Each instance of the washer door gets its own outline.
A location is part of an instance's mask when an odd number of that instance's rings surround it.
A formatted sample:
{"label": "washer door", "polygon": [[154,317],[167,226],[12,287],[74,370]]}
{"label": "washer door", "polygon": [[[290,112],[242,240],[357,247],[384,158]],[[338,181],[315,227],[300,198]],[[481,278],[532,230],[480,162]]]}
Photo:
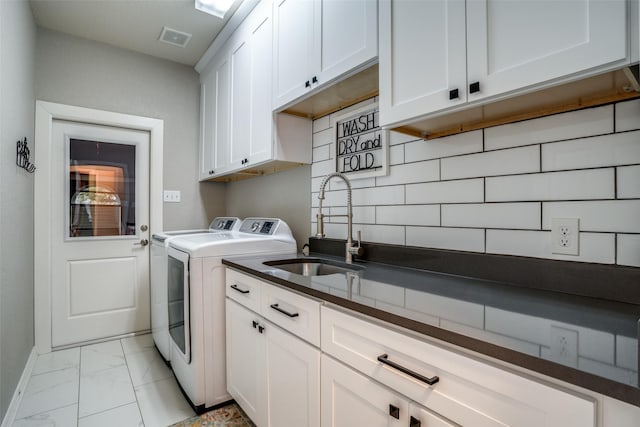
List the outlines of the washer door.
{"label": "washer door", "polygon": [[189,255],[186,253],[171,247],[168,250],[167,281],[168,279],[168,313],[169,333],[172,340],[180,351],[187,363],[191,363],[190,344],[190,309],[189,304],[190,298],[189,285],[190,287],[189,272]]}

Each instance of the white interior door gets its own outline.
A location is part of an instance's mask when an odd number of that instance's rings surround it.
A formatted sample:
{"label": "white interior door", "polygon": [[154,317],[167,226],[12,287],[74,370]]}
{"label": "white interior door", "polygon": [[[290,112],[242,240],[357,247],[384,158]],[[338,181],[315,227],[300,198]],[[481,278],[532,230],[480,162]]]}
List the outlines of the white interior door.
{"label": "white interior door", "polygon": [[51,254],[51,342],[53,348],[150,329],[149,266],[149,132],[112,127],[53,120],[51,150],[51,225],[50,232]]}

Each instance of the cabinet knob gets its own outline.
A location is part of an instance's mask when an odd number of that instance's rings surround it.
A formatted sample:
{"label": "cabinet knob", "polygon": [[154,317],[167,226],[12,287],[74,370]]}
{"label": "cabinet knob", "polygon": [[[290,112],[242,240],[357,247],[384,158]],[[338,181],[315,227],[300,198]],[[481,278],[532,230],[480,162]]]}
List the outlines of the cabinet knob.
{"label": "cabinet knob", "polygon": [[480,83],[478,82],[474,82],[470,84],[469,88],[469,92],[473,94],[474,93],[476,93],[480,91]]}
{"label": "cabinet knob", "polygon": [[318,83],[318,81],[317,76],[313,76],[312,81],[312,83]]}
{"label": "cabinet knob", "polygon": [[252,325],[255,330],[258,326],[259,325],[257,321],[253,320],[255,321],[252,321]]}
{"label": "cabinet knob", "polygon": [[306,86],[307,88],[311,86],[310,82],[308,79],[305,84],[305,88]]}
{"label": "cabinet knob", "polygon": [[449,99],[452,100],[459,98],[459,91],[457,88],[455,89],[450,90],[449,95]]}
{"label": "cabinet knob", "polygon": [[265,328],[264,326],[260,325],[258,325],[258,330],[261,335],[264,332]]}
{"label": "cabinet knob", "polygon": [[416,417],[411,416],[410,418],[410,422],[409,427],[421,427],[421,422],[420,420],[415,418]]}
{"label": "cabinet knob", "polygon": [[210,170],[208,171],[209,175],[213,175],[214,174],[214,170]]}
{"label": "cabinet knob", "polygon": [[399,419],[400,415],[400,408],[390,404],[389,407],[389,415],[394,418]]}

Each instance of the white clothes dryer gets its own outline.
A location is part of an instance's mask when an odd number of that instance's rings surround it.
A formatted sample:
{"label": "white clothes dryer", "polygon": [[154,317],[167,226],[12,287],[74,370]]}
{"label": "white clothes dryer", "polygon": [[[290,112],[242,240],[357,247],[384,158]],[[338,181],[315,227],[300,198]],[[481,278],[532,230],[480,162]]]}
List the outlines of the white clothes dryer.
{"label": "white clothes dryer", "polygon": [[170,241],[176,237],[189,235],[228,232],[235,232],[239,230],[242,221],[236,217],[217,217],[211,223],[208,229],[200,229],[169,231],[158,233],[152,235],[150,269],[151,326],[154,343],[165,361],[170,362],[170,341],[168,325],[167,253]]}
{"label": "white clothes dryer", "polygon": [[264,254],[291,255],[296,254],[296,243],[288,226],[283,220],[271,218],[247,218],[242,223],[239,232],[186,236],[175,238],[169,244],[168,255],[169,321],[171,367],[179,383],[195,410],[199,413],[231,399],[226,386],[225,309],[225,268],[221,261],[223,257]]}

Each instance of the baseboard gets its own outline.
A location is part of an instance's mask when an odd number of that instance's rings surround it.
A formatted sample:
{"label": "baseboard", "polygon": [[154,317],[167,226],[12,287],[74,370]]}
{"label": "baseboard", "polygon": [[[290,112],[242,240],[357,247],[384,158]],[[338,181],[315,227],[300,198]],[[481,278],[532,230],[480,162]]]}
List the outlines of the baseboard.
{"label": "baseboard", "polygon": [[1,427],[9,427],[13,424],[25,390],[32,373],[38,355],[34,346],[31,352],[23,370],[22,374],[15,390],[8,408],[0,426]]}

